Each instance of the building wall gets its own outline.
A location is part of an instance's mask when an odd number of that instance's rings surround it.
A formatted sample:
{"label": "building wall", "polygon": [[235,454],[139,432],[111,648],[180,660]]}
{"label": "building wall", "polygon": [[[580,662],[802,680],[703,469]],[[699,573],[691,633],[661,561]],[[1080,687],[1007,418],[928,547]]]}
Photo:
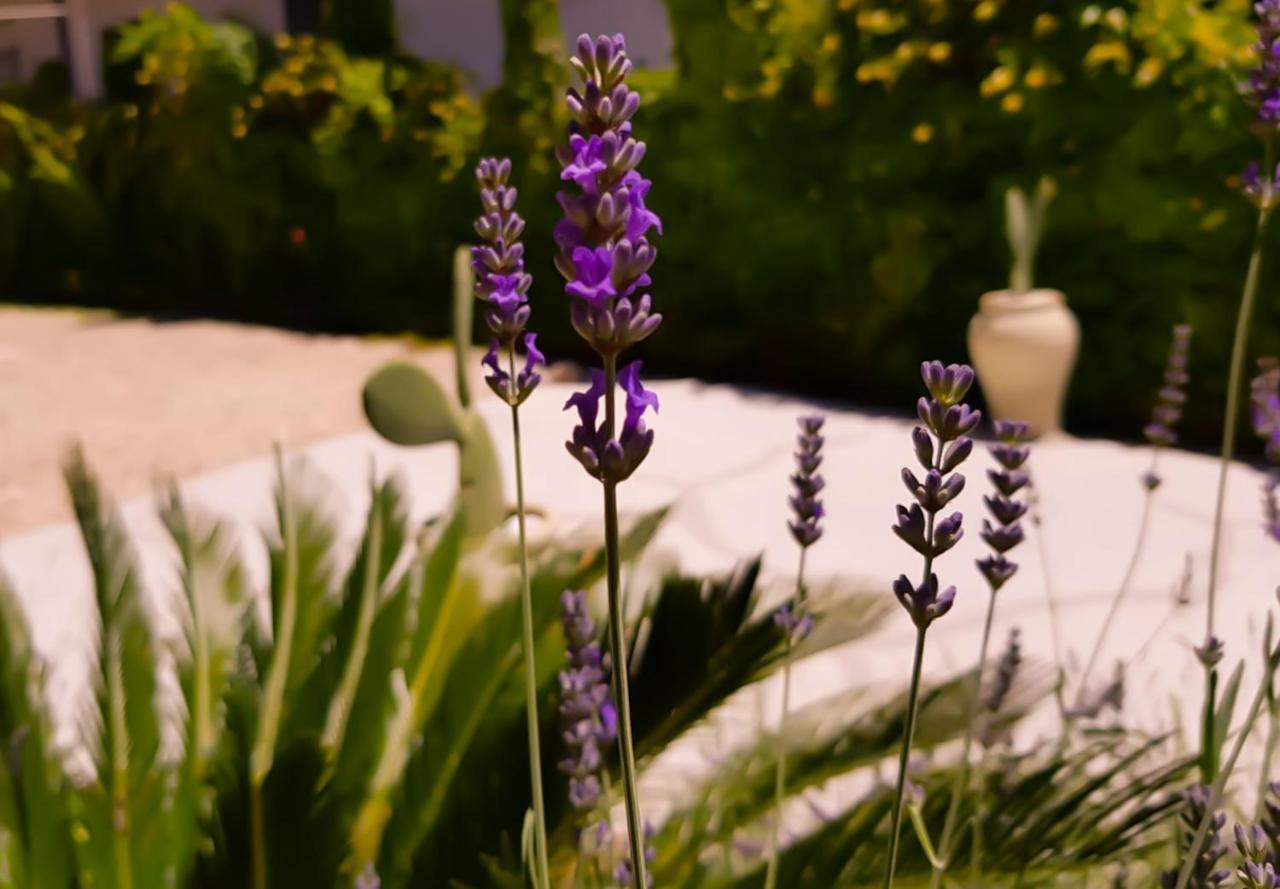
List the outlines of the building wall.
{"label": "building wall", "polygon": [[[395,0],[401,45],[415,55],[457,63],[472,73],[477,88],[488,89],[500,81],[503,49],[498,0]],[[662,0],[561,0],[561,16],[567,42],[580,33],[625,32],[633,58],[642,66],[665,66],[671,58],[671,40]],[[42,62],[61,57],[63,51],[56,24],[52,21],[0,22],[0,80],[29,77]],[[164,0],[70,0],[82,12],[84,41],[73,41],[75,62],[96,69],[100,64],[101,31],[135,17],[144,7],[163,8]],[[285,29],[283,0],[186,0],[205,16],[233,18],[269,34]],[[15,0],[0,0],[1,7]]]}

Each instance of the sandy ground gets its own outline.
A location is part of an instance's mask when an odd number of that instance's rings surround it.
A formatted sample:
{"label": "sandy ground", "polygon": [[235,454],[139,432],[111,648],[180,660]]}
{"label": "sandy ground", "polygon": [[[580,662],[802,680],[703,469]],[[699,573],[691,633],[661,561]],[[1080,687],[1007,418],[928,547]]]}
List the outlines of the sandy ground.
{"label": "sandy ground", "polygon": [[[8,534],[70,517],[59,470],[64,454],[75,441],[83,442],[92,463],[115,496],[122,499],[147,493],[161,477],[185,478],[268,452],[274,443],[295,449],[328,437],[365,428],[358,395],[365,378],[383,362],[413,352],[406,341],[295,334],[258,327],[203,321],[157,324],[147,320],[118,318],[104,312],[58,311],[5,307],[0,308],[0,513],[0,534]],[[453,363],[447,349],[417,349],[417,360],[448,373]]]}

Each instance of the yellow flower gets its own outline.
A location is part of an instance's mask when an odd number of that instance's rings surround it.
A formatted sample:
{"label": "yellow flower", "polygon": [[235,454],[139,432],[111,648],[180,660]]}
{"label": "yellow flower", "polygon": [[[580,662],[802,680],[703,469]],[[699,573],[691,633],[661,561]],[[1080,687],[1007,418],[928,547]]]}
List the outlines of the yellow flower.
{"label": "yellow flower", "polygon": [[950,44],[945,42],[939,42],[931,45],[928,50],[928,58],[935,63],[941,63],[946,61],[951,57],[952,48]]}
{"label": "yellow flower", "polygon": [[819,108],[826,108],[831,106],[834,102],[834,95],[831,89],[827,86],[818,86],[813,89],[812,100],[814,105]]}
{"label": "yellow flower", "polygon": [[1022,109],[1024,105],[1024,97],[1019,93],[1009,93],[1001,100],[1001,109],[1010,114],[1016,113]]}
{"label": "yellow flower", "polygon": [[1028,71],[1024,78],[1024,82],[1027,87],[1031,89],[1038,89],[1043,87],[1049,83],[1049,76],[1047,71],[1040,67],[1035,67]]}
{"label": "yellow flower", "polygon": [[999,10],[998,4],[992,0],[982,0],[974,10],[973,17],[976,21],[987,21],[995,17]]}
{"label": "yellow flower", "polygon": [[1037,38],[1043,38],[1054,32],[1058,27],[1058,19],[1054,16],[1048,13],[1041,13],[1035,19],[1033,25],[1033,35]]}
{"label": "yellow flower", "polygon": [[913,128],[911,136],[916,143],[923,144],[930,142],[933,138],[934,134],[934,129],[929,123],[919,123]]}
{"label": "yellow flower", "polygon": [[1162,60],[1154,57],[1147,57],[1139,66],[1134,78],[1136,84],[1141,87],[1145,87],[1151,85],[1159,77],[1163,70],[1164,64]]}
{"label": "yellow flower", "polygon": [[274,41],[276,48],[283,51],[289,49],[292,44],[292,36],[286,33],[280,33],[275,36]]}
{"label": "yellow flower", "polygon": [[1109,63],[1114,65],[1117,70],[1125,71],[1129,69],[1131,60],[1130,51],[1127,45],[1123,41],[1114,40],[1097,43],[1085,54],[1084,63],[1086,67],[1098,67]]}
{"label": "yellow flower", "polygon": [[825,35],[821,45],[824,52],[833,53],[839,49],[841,41],[838,33],[832,32]]}
{"label": "yellow flower", "polygon": [[1005,91],[1013,85],[1015,79],[1013,71],[1007,67],[1001,66],[993,70],[982,82],[980,86],[980,94],[984,97],[990,97]]}

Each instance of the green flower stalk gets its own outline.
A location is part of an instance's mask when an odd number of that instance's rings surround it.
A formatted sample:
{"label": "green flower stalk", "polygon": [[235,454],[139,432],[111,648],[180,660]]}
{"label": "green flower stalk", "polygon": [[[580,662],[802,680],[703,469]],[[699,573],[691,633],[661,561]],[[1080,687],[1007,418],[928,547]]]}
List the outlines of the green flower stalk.
{"label": "green flower stalk", "polygon": [[[1215,607],[1219,575],[1224,511],[1229,469],[1233,458],[1240,406],[1240,394],[1253,311],[1259,283],[1266,230],[1277,199],[1277,172],[1274,166],[1274,137],[1280,126],[1280,58],[1276,51],[1280,46],[1280,0],[1260,0],[1254,5],[1258,16],[1257,66],[1249,73],[1248,97],[1257,110],[1256,128],[1263,134],[1265,162],[1261,170],[1256,162],[1250,164],[1243,177],[1244,192],[1258,209],[1254,239],[1238,312],[1230,365],[1210,556],[1206,617],[1206,641],[1215,637]],[[1207,720],[1201,743],[1202,756],[1209,768],[1202,778],[1206,781],[1212,780],[1216,746]],[[1216,671],[1205,664],[1205,708],[1211,713],[1215,706]]]}
{"label": "green flower stalk", "polygon": [[963,537],[962,514],[956,511],[939,520],[938,516],[964,489],[965,477],[955,471],[972,452],[973,442],[968,436],[979,423],[982,415],[961,402],[974,381],[974,371],[966,365],[947,365],[934,361],[922,364],[922,377],[930,397],[920,397],[917,408],[922,425],[914,427],[912,435],[914,454],[926,474],[920,480],[910,468],[904,468],[902,478],[914,502],[909,506],[898,505],[894,533],[923,557],[922,580],[918,586],[903,574],[893,584],[894,594],[914,622],[916,633],[908,701],[900,751],[897,781],[892,805],[889,845],[883,887],[889,889],[893,886],[900,840],[905,786],[918,706],[926,636],[929,626],[952,608],[956,591],[953,586],[940,591],[934,564],[936,559],[954,546]]}
{"label": "green flower stalk", "polygon": [[[514,448],[522,617],[521,647],[524,661],[527,732],[533,816],[534,882],[537,889],[550,889],[547,836],[540,743],[532,595],[528,559],[522,451],[519,408],[539,384],[538,366],[546,363],[536,344],[536,334],[524,332],[531,313],[526,298],[533,279],[524,271],[523,246],[519,240],[525,224],[514,209],[518,191],[508,185],[511,166],[510,160],[484,159],[476,171],[484,211],[474,226],[485,243],[472,249],[476,296],[488,304],[484,317],[494,336],[482,363],[490,370],[485,379],[492,391],[510,407]],[[524,368],[517,372],[516,339],[522,339],[525,352]],[[499,359],[500,352],[505,358],[505,370]]]}
{"label": "green flower stalk", "polygon": [[[570,64],[582,86],[569,89],[565,101],[571,117],[568,144],[558,149],[562,180],[574,187],[556,195],[565,214],[554,230],[557,268],[565,278],[573,328],[600,357],[601,367],[592,369],[590,388],[571,396],[565,408],[576,408],[579,420],[566,447],[591,477],[602,483],[613,687],[619,718],[618,736],[631,865],[626,873],[635,889],[648,889],[644,823],[639,802],[629,700],[625,625],[621,594],[617,489],[646,459],[655,437],[644,421],[647,410],[658,410],[658,397],[642,385],[638,360],[619,367],[619,355],[652,334],[662,321],[651,309],[649,269],[657,256],[647,237],[651,229],[661,230],[661,220],[644,205],[651,183],[637,172],[646,146],[632,136],[632,119],[640,106],[640,96],[626,84],[632,67],[622,36],[592,38],[582,34]],[[626,402],[621,412],[616,400],[620,388]]]}
{"label": "green flower stalk", "polygon": [[789,501],[794,515],[788,526],[799,547],[799,562],[797,570],[794,605],[784,605],[775,616],[775,623],[783,631],[785,643],[783,677],[782,710],[778,733],[779,739],[775,786],[775,823],[771,837],[764,889],[776,889],[780,855],[780,836],[783,804],[786,784],[786,733],[789,711],[794,646],[812,627],[812,619],[806,612],[805,564],[807,551],[822,535],[821,520],[826,513],[818,495],[824,486],[824,479],[817,473],[822,461],[821,451],[824,441],[820,433],[824,422],[823,416],[799,418],[800,432],[795,456],[797,471],[791,477],[794,493]]}
{"label": "green flower stalk", "polygon": [[984,519],[982,537],[993,553],[976,562],[990,589],[977,665],[970,688],[968,717],[961,755],[939,844],[939,854],[931,879],[933,889],[940,887],[954,849],[960,805],[969,785],[971,751],[983,705],[981,693],[998,593],[1017,571],[1018,565],[1007,558],[1007,553],[1023,541],[1024,533],[1020,522],[1029,507],[1027,501],[1016,499],[1018,494],[1029,482],[1029,476],[1023,468],[1029,456],[1027,441],[1029,430],[1025,422],[995,421],[994,430],[999,443],[990,449],[1000,468],[988,473],[995,492],[984,499],[992,519]]}
{"label": "green flower stalk", "polygon": [[1150,466],[1141,479],[1144,492],[1139,528],[1126,570],[1111,603],[1081,674],[1075,705],[1076,710],[1082,707],[1089,691],[1088,683],[1116,617],[1129,592],[1147,540],[1154,496],[1163,481],[1157,470],[1162,450],[1177,443],[1176,427],[1181,419],[1186,398],[1185,388],[1189,380],[1187,369],[1192,328],[1184,323],[1174,326],[1162,382],[1150,421],[1143,429],[1144,436],[1151,445]]}

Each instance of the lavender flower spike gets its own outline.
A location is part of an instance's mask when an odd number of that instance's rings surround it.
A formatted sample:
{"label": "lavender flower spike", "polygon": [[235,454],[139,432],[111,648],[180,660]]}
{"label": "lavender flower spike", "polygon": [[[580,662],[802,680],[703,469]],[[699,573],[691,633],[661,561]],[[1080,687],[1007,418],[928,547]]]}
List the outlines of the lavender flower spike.
{"label": "lavender flower spike", "polygon": [[984,518],[982,536],[994,553],[976,563],[995,593],[1016,573],[1017,565],[1007,559],[1006,554],[1025,539],[1020,520],[1029,508],[1027,502],[1014,499],[1017,492],[1029,482],[1029,476],[1022,469],[1029,455],[1029,448],[1025,445],[1028,435],[1028,424],[1012,421],[996,421],[993,425],[999,443],[990,449],[1001,469],[988,471],[996,493],[984,497],[984,502],[996,523]]}
{"label": "lavender flower spike", "polygon": [[824,506],[818,496],[826,483],[818,472],[822,462],[822,448],[824,440],[820,433],[825,421],[821,416],[801,417],[797,422],[800,428],[795,456],[797,471],[790,477],[795,492],[789,501],[795,517],[789,523],[790,532],[802,549],[813,545],[822,535],[821,519],[825,516]]}
{"label": "lavender flower spike", "polygon": [[954,546],[963,534],[961,513],[954,512],[942,518],[937,517],[964,488],[965,477],[953,471],[972,453],[972,440],[967,436],[980,422],[980,414],[961,402],[974,380],[973,370],[963,365],[944,365],[935,361],[922,364],[922,374],[931,397],[918,400],[918,414],[924,425],[915,427],[912,433],[915,454],[925,472],[922,480],[909,467],[901,472],[904,483],[915,502],[907,506],[897,506],[898,519],[893,529],[896,535],[925,558],[926,574],[918,587],[904,575],[892,584],[895,595],[919,628],[923,629],[951,608],[955,592],[953,587],[939,592],[937,579],[930,569],[934,560]]}
{"label": "lavender flower spike", "polygon": [[[475,294],[488,305],[483,315],[494,337],[483,362],[490,371],[485,380],[499,398],[514,407],[526,400],[542,379],[536,369],[546,361],[536,345],[536,334],[524,332],[531,313],[526,299],[533,279],[524,270],[524,248],[519,239],[525,227],[524,220],[514,211],[518,191],[508,184],[512,163],[507,159],[485,158],[479,164],[476,171],[483,211],[475,223],[475,230],[484,243],[472,248],[472,267],[475,272]],[[516,340],[521,340],[525,350],[525,367],[512,379],[514,367],[509,371],[501,366],[499,352],[506,352],[510,364],[514,365]]]}
{"label": "lavender flower spike", "polygon": [[[1230,875],[1230,871],[1216,867],[1218,862],[1227,851],[1219,835],[1225,823],[1225,817],[1221,812],[1213,814],[1209,824],[1209,831],[1191,867],[1190,878],[1186,885],[1187,889],[1213,889],[1222,885]],[[1206,813],[1211,796],[1210,789],[1203,785],[1194,785],[1183,793],[1184,805],[1179,817],[1181,825],[1180,847],[1183,855],[1193,845],[1195,836]],[[1177,869],[1162,873],[1161,884],[1164,889],[1176,889],[1178,881]]]}
{"label": "lavender flower spike", "polygon": [[1236,876],[1243,889],[1277,889],[1280,885],[1280,879],[1271,861],[1272,845],[1270,838],[1262,826],[1254,824],[1248,831],[1240,824],[1236,824],[1234,828],[1235,844],[1242,860],[1236,871]]}
{"label": "lavender flower spike", "polygon": [[574,809],[583,813],[593,811],[601,802],[602,786],[600,778],[604,753],[617,737],[617,716],[608,684],[609,660],[601,651],[596,635],[596,627],[588,611],[585,591],[566,591],[561,598],[563,628],[567,645],[567,668],[559,673],[561,721],[568,755],[560,764],[560,770],[569,776],[569,802]]}
{"label": "lavender flower spike", "polygon": [[[1190,379],[1187,371],[1190,340],[1193,330],[1189,324],[1174,325],[1171,343],[1163,376],[1163,384],[1157,395],[1157,402],[1153,408],[1151,420],[1143,430],[1144,435],[1155,449],[1172,446],[1177,442],[1176,426],[1181,419],[1186,399],[1185,388]],[[1153,454],[1152,468],[1143,476],[1143,483],[1150,490],[1157,488],[1162,480],[1155,470],[1155,454]]]}
{"label": "lavender flower spike", "polygon": [[1280,478],[1280,362],[1273,358],[1259,360],[1259,374],[1251,383],[1251,415],[1253,427],[1257,435],[1264,439],[1264,449],[1267,457],[1276,467],[1269,473],[1263,489],[1264,529],[1273,540],[1280,542]]}
{"label": "lavender flower spike", "polygon": [[569,144],[557,150],[564,180],[577,188],[557,195],[565,215],[553,232],[558,249],[556,264],[567,282],[566,291],[572,298],[571,320],[575,329],[602,356],[615,355],[652,334],[662,317],[651,312],[651,297],[640,292],[651,283],[648,272],[657,254],[646,238],[651,228],[661,232],[661,220],[644,204],[651,185],[636,169],[645,153],[645,144],[633,138],[631,120],[640,105],[640,96],[625,83],[631,68],[622,35],[591,39],[585,34],[578,39],[577,56],[569,60],[583,87],[570,89],[565,100],[571,115]]}
{"label": "lavender flower spike", "polygon": [[917,628],[908,702],[899,759],[898,778],[892,807],[890,840],[883,889],[892,889],[901,834],[905,782],[917,714],[926,632],[933,622],[948,612],[954,603],[955,587],[940,590],[933,563],[961,539],[963,516],[957,511],[943,516],[944,509],[964,490],[965,478],[955,471],[972,452],[973,443],[969,436],[982,416],[962,402],[974,380],[974,372],[969,366],[930,361],[921,365],[921,374],[929,396],[918,399],[917,412],[922,424],[912,430],[913,451],[925,475],[921,479],[909,467],[902,470],[902,479],[914,502],[908,506],[898,505],[895,534],[923,557],[922,581],[917,586],[904,573],[893,584],[893,592]]}

